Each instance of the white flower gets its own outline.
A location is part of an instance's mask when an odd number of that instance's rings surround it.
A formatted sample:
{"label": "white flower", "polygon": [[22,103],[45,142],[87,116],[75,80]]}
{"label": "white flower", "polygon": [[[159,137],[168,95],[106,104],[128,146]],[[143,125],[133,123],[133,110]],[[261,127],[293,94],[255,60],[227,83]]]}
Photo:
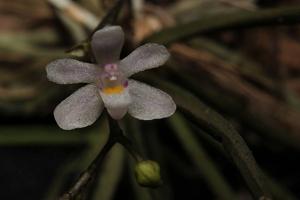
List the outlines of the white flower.
{"label": "white flower", "polygon": [[48,80],[61,84],[87,83],[87,85],[79,89],[59,104],[54,111],[54,116],[57,123],[62,129],[68,130],[85,127],[94,123],[100,115],[105,106],[113,119],[121,119],[127,112],[137,119],[148,120],[163,118],[168,117],[174,113],[176,109],[176,105],[170,96],[164,92],[160,90],[134,80],[127,78],[136,73],[163,65],[169,57],[169,53],[164,46],[156,44],[146,44],[138,48],[129,55],[123,59],[119,60],[120,53],[124,42],[124,32],[120,26],[108,26],[94,33],[91,43],[92,50],[98,64],[85,63],[72,59],[57,59],[46,66]]}

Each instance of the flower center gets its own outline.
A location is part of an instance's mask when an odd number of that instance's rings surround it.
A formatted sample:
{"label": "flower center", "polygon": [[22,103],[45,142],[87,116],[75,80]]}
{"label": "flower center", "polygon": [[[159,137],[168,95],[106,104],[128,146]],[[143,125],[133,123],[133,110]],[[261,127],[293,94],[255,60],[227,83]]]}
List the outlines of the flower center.
{"label": "flower center", "polygon": [[101,75],[100,79],[101,85],[101,87],[100,87],[103,93],[108,94],[117,94],[123,92],[123,90],[127,87],[128,83],[128,82],[123,74],[119,69],[117,64],[108,64],[104,66],[104,70]]}

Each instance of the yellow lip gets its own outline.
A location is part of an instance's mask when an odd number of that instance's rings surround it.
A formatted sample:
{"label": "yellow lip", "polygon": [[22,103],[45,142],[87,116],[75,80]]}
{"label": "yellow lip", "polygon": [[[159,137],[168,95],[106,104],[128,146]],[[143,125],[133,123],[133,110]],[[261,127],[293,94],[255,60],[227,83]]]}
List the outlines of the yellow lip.
{"label": "yellow lip", "polygon": [[124,89],[125,88],[121,85],[117,85],[119,86],[111,87],[103,88],[102,91],[103,93],[108,94],[116,94],[121,93]]}

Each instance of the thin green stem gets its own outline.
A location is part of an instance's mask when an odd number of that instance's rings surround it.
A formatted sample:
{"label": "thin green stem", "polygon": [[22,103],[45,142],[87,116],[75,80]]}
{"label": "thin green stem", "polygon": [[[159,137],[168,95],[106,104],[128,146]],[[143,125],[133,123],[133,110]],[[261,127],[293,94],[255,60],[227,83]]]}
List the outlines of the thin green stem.
{"label": "thin green stem", "polygon": [[93,161],[86,170],[83,171],[83,172],[71,187],[70,189],[59,198],[59,200],[72,200],[77,196],[81,194],[82,194],[83,190],[87,188],[87,186],[96,175],[96,174],[98,170],[102,165],[103,161],[105,158],[107,154],[116,143],[119,143],[125,147],[125,148],[132,156],[136,161],[140,161],[143,159],[134,147],[130,140],[124,135],[122,130],[120,128],[117,121],[114,120],[107,114],[110,132],[109,137],[106,143],[95,159]]}
{"label": "thin green stem", "polygon": [[[182,110],[186,116],[190,117],[191,121],[195,122],[199,126],[208,132],[220,138],[224,148],[239,170],[244,179],[248,185],[254,197],[258,199],[260,198],[264,198],[268,199],[270,193],[265,186],[265,180],[262,173],[255,160],[250,150],[247,145],[243,139],[239,134],[232,124],[231,124],[219,114],[206,105],[199,99],[189,92],[176,85],[170,83],[156,78],[151,76],[152,84],[153,81],[170,94],[173,98],[177,104]],[[190,101],[186,101],[187,98]]]}
{"label": "thin green stem", "polygon": [[136,148],[132,143],[123,133],[123,132],[120,127],[117,121],[113,120],[109,115],[108,118],[110,130],[114,135],[113,136],[117,142],[121,144],[131,155],[135,160],[135,161],[139,161],[143,160],[141,155]]}
{"label": "thin green stem", "polygon": [[88,184],[94,176],[98,168],[99,168],[105,157],[110,150],[117,142],[111,133],[107,142],[103,148],[94,160],[89,166],[79,177],[72,187],[65,193],[61,196],[59,200],[71,200],[75,198]]}
{"label": "thin green stem", "polygon": [[236,199],[235,195],[232,189],[225,179],[222,174],[220,174],[215,164],[206,153],[201,144],[197,143],[197,140],[188,126],[186,121],[181,115],[177,113],[172,116],[169,120],[170,124],[172,127],[176,136],[177,136],[183,147],[190,157],[192,161],[199,169],[207,183],[211,188],[211,189],[219,199],[228,200]]}

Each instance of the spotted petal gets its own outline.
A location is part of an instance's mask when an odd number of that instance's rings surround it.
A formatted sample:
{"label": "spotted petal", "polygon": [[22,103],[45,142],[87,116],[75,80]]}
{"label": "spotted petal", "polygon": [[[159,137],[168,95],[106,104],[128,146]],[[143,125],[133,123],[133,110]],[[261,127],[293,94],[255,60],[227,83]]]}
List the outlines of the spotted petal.
{"label": "spotted petal", "polygon": [[121,27],[119,26],[108,26],[101,29],[94,33],[93,37],[92,38],[91,44],[94,55],[98,64],[101,65],[113,63],[119,60],[120,55],[124,42],[124,33]]}
{"label": "spotted petal", "polygon": [[120,64],[120,68],[124,74],[128,77],[138,72],[143,71],[149,69],[158,67],[164,64],[168,59],[170,54],[169,53],[167,49],[162,45],[160,45],[152,43],[148,43],[140,47],[135,50],[129,55],[122,60],[121,60]]}
{"label": "spotted petal", "polygon": [[72,59],[59,59],[54,61],[47,65],[46,69],[47,75],[47,77],[50,81],[61,84],[86,83],[90,83],[95,81],[99,72],[99,68],[93,64],[86,63],[82,62]]}
{"label": "spotted petal", "polygon": [[56,121],[60,128],[67,130],[89,126],[95,122],[101,113],[103,109],[103,103],[99,94],[96,86],[89,84],[79,89],[63,101],[55,108],[54,112],[54,116]]}
{"label": "spotted petal", "polygon": [[140,82],[133,80],[129,80],[129,91],[132,101],[132,102],[129,106],[128,112],[134,117],[138,119],[145,120],[159,119],[171,116],[176,110],[176,105],[171,97],[166,93],[160,90]]}

